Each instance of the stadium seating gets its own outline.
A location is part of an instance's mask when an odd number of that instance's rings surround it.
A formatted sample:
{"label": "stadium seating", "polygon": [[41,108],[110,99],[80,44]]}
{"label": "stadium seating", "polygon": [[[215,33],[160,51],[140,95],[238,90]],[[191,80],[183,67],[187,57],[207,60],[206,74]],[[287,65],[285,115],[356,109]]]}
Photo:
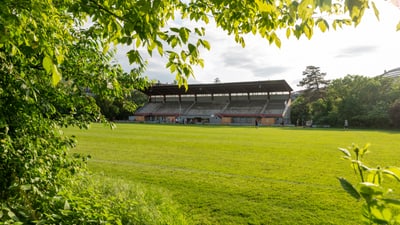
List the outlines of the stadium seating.
{"label": "stadium seating", "polygon": [[275,81],[267,81],[247,82],[212,84],[195,84],[186,89],[181,88],[175,85],[156,85],[143,92],[149,96],[150,101],[135,112],[135,120],[143,122],[211,123],[234,124],[255,124],[255,120],[264,125],[283,124],[283,121],[289,121],[290,107],[290,93],[292,90],[285,81],[281,80]]}

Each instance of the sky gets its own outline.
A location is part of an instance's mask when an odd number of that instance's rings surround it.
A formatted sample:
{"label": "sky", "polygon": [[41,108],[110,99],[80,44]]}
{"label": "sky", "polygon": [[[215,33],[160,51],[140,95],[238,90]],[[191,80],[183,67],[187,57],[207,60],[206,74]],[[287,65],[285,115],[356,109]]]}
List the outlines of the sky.
{"label": "sky", "polygon": [[[335,30],[332,28],[324,33],[315,28],[313,37],[309,40],[303,36],[299,40],[294,37],[286,38],[284,31],[277,31],[282,43],[280,48],[269,44],[267,40],[253,35],[245,36],[246,45],[243,49],[240,44],[236,43],[233,36],[228,36],[225,32],[211,24],[205,26],[206,30],[205,39],[209,41],[211,46],[210,51],[204,49],[199,52],[204,60],[204,67],[194,67],[194,77],[189,79],[188,83],[213,83],[217,77],[222,83],[233,82],[275,80],[285,79],[294,90],[302,89],[297,85],[302,78],[302,72],[310,65],[320,67],[320,71],[327,74],[325,79],[334,79],[343,77],[347,75],[361,75],[370,77],[382,74],[385,70],[389,70],[400,67],[400,31],[396,32],[396,26],[400,21],[400,9],[387,1],[375,1],[380,12],[379,22],[371,9],[366,11],[361,23],[356,27],[346,27]],[[158,80],[163,83],[173,83],[175,76],[165,67],[167,56],[161,57],[155,52],[152,57],[148,57],[148,66],[145,75],[151,79]],[[130,67],[125,54],[129,47],[121,47],[118,52],[116,58],[122,65],[124,69],[128,71]],[[190,27],[192,24],[183,24]]]}

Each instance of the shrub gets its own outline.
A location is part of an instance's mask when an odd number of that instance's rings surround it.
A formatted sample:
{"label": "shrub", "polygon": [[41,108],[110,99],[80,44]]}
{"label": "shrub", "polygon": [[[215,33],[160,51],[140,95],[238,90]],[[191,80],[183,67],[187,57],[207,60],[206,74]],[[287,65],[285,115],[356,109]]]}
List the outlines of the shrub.
{"label": "shrub", "polygon": [[400,182],[400,167],[387,167],[383,168],[378,166],[377,168],[371,168],[364,164],[362,161],[363,156],[368,152],[369,143],[362,148],[356,145],[346,148],[338,148],[344,154],[343,158],[350,161],[353,169],[359,180],[357,184],[353,185],[344,178],[338,178],[344,190],[353,197],[358,200],[363,200],[364,202],[362,210],[362,215],[367,224],[400,224],[400,201],[393,192],[393,189],[383,185],[384,178],[394,179],[395,181]]}
{"label": "shrub", "polygon": [[[0,224],[21,224],[26,223],[49,224],[140,224],[175,224],[180,225],[189,224],[184,215],[178,210],[178,206],[172,202],[167,194],[159,190],[132,183],[127,183],[117,179],[108,178],[101,175],[90,175],[82,173],[65,182],[63,188],[53,197],[47,199],[42,204],[43,214],[35,220],[23,219],[19,218],[12,210],[3,204],[0,216]],[[22,205],[18,206],[23,209]]]}

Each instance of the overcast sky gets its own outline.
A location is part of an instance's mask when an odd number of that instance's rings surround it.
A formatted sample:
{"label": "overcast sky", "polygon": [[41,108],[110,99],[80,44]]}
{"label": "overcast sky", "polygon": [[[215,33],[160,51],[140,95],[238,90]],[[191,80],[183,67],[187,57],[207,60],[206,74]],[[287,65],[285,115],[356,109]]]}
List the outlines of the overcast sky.
{"label": "overcast sky", "polygon": [[[236,43],[233,36],[229,36],[212,25],[206,25],[206,39],[211,43],[211,51],[202,50],[201,55],[205,63],[204,68],[195,67],[195,78],[190,78],[189,83],[213,83],[217,77],[223,82],[231,82],[285,79],[293,89],[298,90],[297,85],[302,78],[302,73],[308,65],[318,66],[322,72],[327,72],[326,79],[333,79],[343,77],[349,74],[356,75],[374,76],[382,74],[385,70],[389,70],[400,67],[400,31],[396,33],[396,26],[400,19],[400,9],[385,1],[381,1],[377,5],[380,12],[379,22],[374,15],[372,9],[367,11],[360,25],[355,28],[351,27],[336,30],[332,29],[322,34],[317,27],[311,40],[303,37],[299,40],[293,37],[287,39],[283,32],[280,36],[282,43],[281,48],[268,44],[267,40],[250,35],[245,37],[246,45],[245,49]],[[165,68],[166,56],[162,58],[155,53],[152,58],[148,59],[148,67],[146,74],[149,78],[164,82],[172,83],[175,77]],[[129,65],[123,49],[117,55],[118,60],[128,71]]]}

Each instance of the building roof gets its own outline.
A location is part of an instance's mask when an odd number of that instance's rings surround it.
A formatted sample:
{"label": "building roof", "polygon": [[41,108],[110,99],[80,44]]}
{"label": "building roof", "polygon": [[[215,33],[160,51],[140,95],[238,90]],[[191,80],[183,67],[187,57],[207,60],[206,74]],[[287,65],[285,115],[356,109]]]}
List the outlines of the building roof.
{"label": "building roof", "polygon": [[394,78],[396,77],[400,77],[400,67],[387,71],[385,70],[384,74],[381,74],[386,77],[390,77]]}
{"label": "building roof", "polygon": [[166,84],[158,84],[154,85],[143,91],[146,94],[150,96],[159,95],[182,95],[205,94],[217,94],[240,93],[279,92],[289,92],[294,91],[288,84],[285,80],[270,80],[268,81],[240,82],[228,83],[197,84],[189,84],[187,91],[184,86],[179,87],[178,85]]}

